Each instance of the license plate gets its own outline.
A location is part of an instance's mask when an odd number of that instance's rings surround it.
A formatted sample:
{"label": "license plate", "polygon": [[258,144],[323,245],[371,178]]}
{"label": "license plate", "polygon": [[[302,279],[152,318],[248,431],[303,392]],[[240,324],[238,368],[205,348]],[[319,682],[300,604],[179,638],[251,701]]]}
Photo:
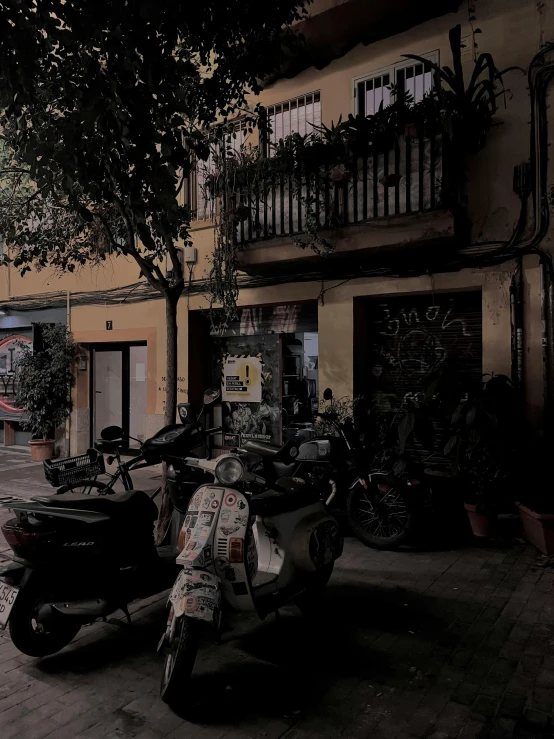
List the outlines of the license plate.
{"label": "license plate", "polygon": [[3,582],[0,582],[0,629],[4,629],[7,625],[10,613],[16,600],[19,590],[18,588]]}

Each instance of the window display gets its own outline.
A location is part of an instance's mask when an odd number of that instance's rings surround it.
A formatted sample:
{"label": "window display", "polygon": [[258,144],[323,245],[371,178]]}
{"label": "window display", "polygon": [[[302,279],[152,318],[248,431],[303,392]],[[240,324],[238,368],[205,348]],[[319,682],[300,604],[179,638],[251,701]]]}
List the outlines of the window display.
{"label": "window display", "polygon": [[313,418],[318,405],[318,358],[317,303],[309,303],[281,305],[239,309],[238,319],[224,332],[211,336],[214,379],[222,387],[221,422],[223,427],[222,446],[226,448],[238,445],[244,440],[253,439],[278,445],[291,438],[299,439],[310,438],[313,434]]}

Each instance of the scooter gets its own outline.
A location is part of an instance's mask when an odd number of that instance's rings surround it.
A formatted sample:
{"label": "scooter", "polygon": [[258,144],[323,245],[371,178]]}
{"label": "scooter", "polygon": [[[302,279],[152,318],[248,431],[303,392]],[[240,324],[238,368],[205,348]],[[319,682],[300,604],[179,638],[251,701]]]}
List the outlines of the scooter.
{"label": "scooter", "polygon": [[176,562],[183,567],[174,585],[168,601],[169,615],[166,629],[157,649],[166,653],[161,684],[161,698],[171,707],[181,710],[196,659],[201,629],[207,628],[217,635],[221,629],[225,611],[255,612],[263,619],[293,599],[301,609],[309,609],[317,600],[332,574],[335,560],[342,555],[343,540],[337,524],[320,499],[318,492],[298,478],[283,478],[268,490],[265,480],[250,470],[252,459],[240,454],[227,454],[213,460],[189,458],[166,460],[176,465],[186,465],[201,469],[213,476],[214,483],[201,486],[191,499],[179,539],[180,554]]}
{"label": "scooter", "polygon": [[[0,499],[0,506],[14,511],[17,517],[8,521],[0,528],[14,553],[13,560],[0,571],[0,630],[8,625],[13,645],[28,656],[40,657],[55,653],[68,644],[83,626],[122,610],[130,623],[128,606],[133,600],[145,598],[171,587],[180,568],[176,562],[178,537],[182,522],[182,514],[175,510],[165,540],[156,548],[154,540],[154,523],[158,516],[157,504],[144,492],[136,489],[109,495],[82,495],[69,493],[38,497],[28,500],[7,496]],[[197,445],[196,435],[190,434],[190,449]],[[205,396],[205,403],[214,402],[219,395]],[[168,434],[166,448],[172,448],[173,437]],[[195,490],[200,483],[191,483]]]}

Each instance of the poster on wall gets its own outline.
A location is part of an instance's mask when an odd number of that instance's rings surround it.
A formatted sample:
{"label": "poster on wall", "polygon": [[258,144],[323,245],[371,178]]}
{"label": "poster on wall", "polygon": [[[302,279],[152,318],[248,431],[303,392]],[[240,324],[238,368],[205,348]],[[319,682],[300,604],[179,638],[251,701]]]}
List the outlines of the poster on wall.
{"label": "poster on wall", "polygon": [[263,363],[260,355],[256,356],[240,355],[226,355],[223,362],[223,379],[222,398],[224,402],[261,403],[263,382]]}
{"label": "poster on wall", "polygon": [[[214,340],[215,350],[214,354],[213,377],[214,386],[222,383],[222,410],[223,444],[229,448],[240,446],[243,440],[253,439],[279,444],[281,437],[280,393],[279,384],[279,335],[265,335],[263,336],[231,337],[222,337]],[[225,369],[228,360],[239,358],[244,362],[248,357],[257,360],[260,371],[257,397],[259,401],[254,401],[251,393],[249,398],[245,398],[242,390],[233,395],[231,400],[226,399],[225,390]],[[228,376],[240,379],[240,374],[235,371],[238,364],[234,363],[228,366]],[[249,378],[244,378],[252,380],[249,369]],[[236,385],[234,380],[229,384]]]}

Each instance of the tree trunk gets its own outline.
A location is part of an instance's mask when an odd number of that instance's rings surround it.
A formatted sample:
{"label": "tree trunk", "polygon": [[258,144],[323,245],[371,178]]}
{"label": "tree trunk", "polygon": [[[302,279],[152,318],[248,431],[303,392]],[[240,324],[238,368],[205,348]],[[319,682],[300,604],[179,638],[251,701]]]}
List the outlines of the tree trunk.
{"label": "tree trunk", "polygon": [[[176,423],[177,401],[177,338],[178,334],[177,319],[177,309],[178,297],[166,293],[165,297],[166,305],[166,383],[165,415],[164,422],[166,426]],[[167,467],[164,462],[162,472],[162,497],[156,532],[156,543],[161,544],[169,525],[173,508],[167,489]]]}

